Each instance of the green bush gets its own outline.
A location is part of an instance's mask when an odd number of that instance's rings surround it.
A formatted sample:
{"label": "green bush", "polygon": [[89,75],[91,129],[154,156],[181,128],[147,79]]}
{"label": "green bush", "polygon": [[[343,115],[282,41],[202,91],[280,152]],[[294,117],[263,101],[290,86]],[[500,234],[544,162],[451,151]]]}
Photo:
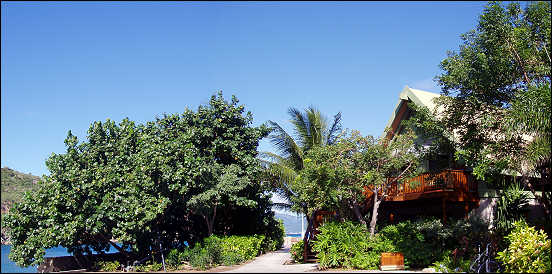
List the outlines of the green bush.
{"label": "green bush", "polygon": [[247,260],[241,255],[241,254],[233,252],[226,252],[222,258],[222,264],[228,266],[239,264]]}
{"label": "green bush", "polygon": [[173,266],[177,266],[183,262],[188,261],[192,267],[204,270],[221,264],[228,265],[234,265],[254,258],[260,254],[262,250],[261,248],[262,244],[265,239],[265,235],[239,236],[221,236],[214,235],[204,238],[202,242],[198,243],[192,248],[187,247],[182,251],[178,251],[177,249],[171,250],[167,256],[167,264]]}
{"label": "green bush", "polygon": [[490,237],[487,226],[482,220],[475,218],[455,220],[449,219],[448,224],[444,226],[438,218],[427,218],[414,221],[407,221],[384,227],[379,232],[383,237],[390,240],[396,247],[399,252],[402,252],[405,258],[405,265],[412,267],[425,267],[429,265],[433,262],[438,262],[446,259],[444,255],[447,250],[455,252],[455,257],[459,260],[467,260],[475,255],[476,250],[473,249],[474,243],[487,241]]}
{"label": "green bush", "polygon": [[294,261],[299,263],[303,263],[304,257],[303,258],[304,246],[304,242],[305,241],[301,240],[292,245],[290,248],[291,257]]}
{"label": "green bush", "polygon": [[319,267],[323,269],[327,268],[338,267],[366,269],[378,269],[380,258],[382,252],[394,252],[396,249],[392,242],[378,235],[370,238],[368,229],[364,225],[352,223],[348,221],[343,223],[333,222],[329,222],[320,227],[320,234],[317,235],[317,239],[313,243],[312,250],[318,253]]}
{"label": "green bush", "polygon": [[442,229],[442,226],[438,220],[438,224],[437,224],[431,220],[427,220],[423,221],[415,222],[408,221],[402,222],[395,225],[389,225],[383,228],[379,233],[383,238],[391,241],[398,251],[403,253],[405,260],[405,265],[410,266],[421,267],[429,265],[437,259],[439,259],[442,252],[443,244],[442,245],[443,237],[437,230],[432,231],[432,229]]}
{"label": "green bush", "polygon": [[228,236],[224,237],[220,243],[220,247],[222,248],[223,256],[227,256],[227,254],[231,253],[235,253],[240,255],[244,260],[249,260],[254,258],[261,253],[261,245],[265,239],[265,235],[254,235],[252,236]]}
{"label": "green bush", "polygon": [[[370,238],[369,231],[365,226],[348,222],[339,223],[333,222],[327,223],[320,228],[321,233],[317,235],[317,240],[313,242],[312,250],[318,253],[319,264],[320,268],[337,267],[364,269],[376,269],[379,265],[382,252],[402,252],[405,259],[405,267],[428,267],[431,263],[442,264],[448,269],[464,269],[475,253],[473,247],[475,242],[481,242],[485,239],[491,239],[486,225],[480,220],[472,218],[468,220],[449,220],[448,225],[443,225],[439,219],[431,218],[413,221],[407,221],[392,225],[388,225],[380,229],[374,237]],[[303,246],[302,240],[291,247],[292,258],[296,261],[302,262]]]}
{"label": "green bush", "polygon": [[508,248],[503,251],[498,253],[497,259],[503,263],[506,272],[516,272],[551,273],[551,261],[550,257],[551,251],[551,241],[542,230],[536,231],[534,227],[529,227],[524,221],[518,221],[513,224],[513,229],[511,233],[505,237],[509,244]]}
{"label": "green bush", "polygon": [[502,235],[508,234],[513,228],[513,223],[517,220],[524,219],[525,214],[528,210],[529,204],[529,197],[527,192],[523,191],[522,187],[518,183],[509,184],[501,194],[496,205],[496,213],[494,221],[499,232],[503,233]]}
{"label": "green bush", "polygon": [[177,266],[181,264],[183,262],[180,260],[180,256],[181,252],[177,249],[174,249],[170,250],[166,257],[166,259],[165,261],[167,265],[172,266]]}
{"label": "green bush", "polygon": [[281,219],[277,219],[277,224],[273,226],[273,228],[268,231],[266,236],[263,242],[261,247],[264,252],[277,250],[281,248],[284,242],[285,232],[285,230],[283,222]]}
{"label": "green bush", "polygon": [[114,272],[120,269],[121,266],[119,262],[117,261],[98,261],[97,263],[96,261],[94,268],[97,270],[108,272]]}
{"label": "green bush", "polygon": [[209,253],[208,249],[204,248],[199,243],[190,250],[189,262],[192,267],[197,268],[203,270],[207,269],[213,266],[213,261],[211,256]]}
{"label": "green bush", "polygon": [[437,261],[433,263],[433,268],[438,272],[447,273],[464,272],[468,272],[471,270],[469,269],[471,262],[469,259],[465,259],[460,257],[455,260],[451,250],[448,250],[443,253],[442,259]]}
{"label": "green bush", "polygon": [[147,263],[143,265],[138,266],[137,265],[135,270],[138,272],[151,272],[158,271],[162,269],[162,263],[160,262],[148,261]]}

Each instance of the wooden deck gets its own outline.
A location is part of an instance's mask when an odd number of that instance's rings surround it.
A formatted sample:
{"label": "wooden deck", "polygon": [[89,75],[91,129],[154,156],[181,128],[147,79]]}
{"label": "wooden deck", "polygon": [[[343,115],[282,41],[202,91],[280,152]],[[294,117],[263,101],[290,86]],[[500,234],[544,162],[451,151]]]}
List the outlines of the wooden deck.
{"label": "wooden deck", "polygon": [[436,174],[431,174],[425,173],[415,177],[405,180],[403,184],[393,183],[388,191],[385,201],[404,201],[428,198],[444,198],[448,201],[478,201],[477,184],[470,174],[462,170],[456,170],[448,169]]}

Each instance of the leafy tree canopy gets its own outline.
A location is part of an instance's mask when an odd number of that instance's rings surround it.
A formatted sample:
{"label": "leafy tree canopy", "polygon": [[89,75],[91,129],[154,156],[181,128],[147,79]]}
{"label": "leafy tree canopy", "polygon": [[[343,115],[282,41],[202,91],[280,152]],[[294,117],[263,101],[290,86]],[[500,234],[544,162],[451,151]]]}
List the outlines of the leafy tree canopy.
{"label": "leafy tree canopy", "polygon": [[[502,172],[508,171],[512,174],[520,173],[524,178],[524,183],[536,194],[527,177],[537,175],[543,184],[550,184],[551,134],[550,117],[551,109],[551,4],[547,1],[527,2],[526,8],[522,9],[519,3],[510,3],[506,6],[498,2],[489,2],[480,18],[476,29],[462,35],[463,42],[458,52],[449,52],[448,57],[440,63],[443,73],[436,77],[446,97],[441,98],[440,104],[444,106],[443,120],[447,128],[458,137],[456,154],[457,158],[463,158],[478,178],[490,181]],[[548,212],[550,206],[550,198],[535,195]]]}
{"label": "leafy tree canopy", "polygon": [[[368,201],[369,197],[373,197],[372,218],[370,226],[373,234],[375,227],[378,209],[381,202],[388,193],[389,187],[395,182],[401,183],[403,179],[413,176],[418,172],[420,154],[414,143],[415,134],[410,130],[389,141],[382,136],[380,140],[370,136],[363,137],[357,130],[340,136],[334,145],[314,148],[307,153],[304,167],[294,181],[290,188],[298,195],[291,198],[294,207],[307,208],[309,213],[322,209],[338,211],[343,218],[352,218],[366,225],[365,217],[366,213],[362,211]],[[370,193],[378,194],[370,196]]]}
{"label": "leafy tree canopy", "polygon": [[44,176],[37,191],[26,194],[22,202],[15,205],[4,220],[10,234],[13,245],[9,257],[21,266],[35,265],[41,262],[46,248],[61,246],[76,254],[107,251],[112,244],[122,251],[140,255],[148,253],[155,240],[162,240],[166,248],[183,241],[194,242],[212,233],[216,227],[223,229],[228,226],[216,222],[217,210],[255,209],[258,205],[263,213],[250,215],[262,218],[265,214],[268,198],[259,183],[258,177],[261,171],[256,152],[259,140],[268,134],[267,126],[251,127],[252,117],[250,112],[244,113],[244,108],[234,96],[231,102],[226,102],[220,91],[217,96],[212,96],[208,105],[200,106],[196,112],[187,109],[183,114],[166,115],[153,121],[138,125],[126,118],[118,124],[112,121],[95,122],[89,127],[87,141],[79,143],[77,137],[69,132],[65,142],[67,149],[65,154],[52,154],[46,162],[50,175]]}

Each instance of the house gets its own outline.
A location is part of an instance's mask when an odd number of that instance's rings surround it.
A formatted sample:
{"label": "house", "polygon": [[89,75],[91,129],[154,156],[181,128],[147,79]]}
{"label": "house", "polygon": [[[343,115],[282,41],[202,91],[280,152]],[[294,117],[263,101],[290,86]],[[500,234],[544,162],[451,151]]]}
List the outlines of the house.
{"label": "house", "polygon": [[[388,195],[380,206],[378,218],[386,219],[390,222],[396,222],[409,219],[414,219],[421,216],[432,216],[439,217],[445,223],[449,217],[460,218],[467,218],[471,215],[475,215],[486,221],[491,228],[494,217],[494,208],[500,193],[485,182],[477,180],[471,173],[471,169],[467,167],[461,162],[454,160],[454,155],[443,153],[436,155],[438,159],[426,160],[423,164],[425,172],[418,176],[404,180],[404,184],[393,184],[388,191]],[[441,111],[434,100],[442,95],[411,88],[406,86],[399,95],[399,99],[386,126],[389,130],[385,138],[391,139],[395,136],[401,134],[404,129],[403,121],[411,117],[412,113],[409,104],[426,107],[431,111]],[[308,241],[316,236],[318,227],[333,216],[336,212],[320,211],[315,214],[315,221],[309,225],[304,238]],[[537,218],[544,215],[544,211],[538,207],[533,195],[529,195],[531,211],[528,217]],[[434,138],[418,136],[414,141],[423,146],[430,146]],[[373,205],[370,201],[373,191],[366,191],[367,201],[364,213],[369,213]],[[315,261],[314,254],[307,249],[308,245],[304,245],[304,257],[306,261]],[[450,134],[450,138],[455,138],[454,134]],[[505,175],[505,177],[514,177]]]}
{"label": "house", "polygon": [[[385,203],[382,203],[382,216],[389,216],[389,219],[399,220],[421,215],[441,216],[444,222],[449,217],[466,217],[470,214],[477,215],[487,222],[492,226],[495,205],[499,196],[496,189],[485,182],[476,180],[471,174],[471,170],[455,160],[453,155],[442,154],[440,160],[426,160],[423,164],[423,168],[427,171],[432,170],[421,175],[407,180],[404,186],[393,186]],[[402,133],[403,128],[402,121],[407,120],[411,115],[412,111],[408,106],[409,102],[426,108],[437,113],[443,109],[436,108],[435,99],[441,95],[405,86],[399,96],[399,100],[387,124],[390,129],[385,137],[391,139],[394,135]],[[528,214],[530,218],[536,218],[545,215],[532,194],[528,192],[530,199],[529,205],[531,209]],[[429,146],[432,140],[419,138],[415,142],[424,146]],[[505,175],[509,180],[514,177]],[[441,166],[444,161],[447,165]],[[435,173],[436,169],[441,170]]]}
{"label": "house", "polygon": [[[462,165],[453,161],[453,155],[437,155],[444,159],[434,160],[427,160],[421,164],[426,171],[439,169],[438,173],[431,173],[427,172],[413,178],[407,179],[404,185],[393,185],[381,209],[381,216],[387,216],[392,221],[398,221],[404,219],[410,219],[417,216],[440,216],[445,222],[448,217],[467,217],[471,210],[479,207],[480,199],[478,192],[478,185],[469,171]],[[407,106],[411,103],[428,108],[432,112],[437,106],[434,99],[439,97],[440,95],[406,86],[399,95],[399,99],[386,126],[389,130],[385,138],[391,139],[402,132],[404,128],[402,121],[409,119],[413,111]],[[414,141],[423,146],[429,146],[433,140],[419,137]],[[438,164],[444,162],[449,164],[436,168]]]}

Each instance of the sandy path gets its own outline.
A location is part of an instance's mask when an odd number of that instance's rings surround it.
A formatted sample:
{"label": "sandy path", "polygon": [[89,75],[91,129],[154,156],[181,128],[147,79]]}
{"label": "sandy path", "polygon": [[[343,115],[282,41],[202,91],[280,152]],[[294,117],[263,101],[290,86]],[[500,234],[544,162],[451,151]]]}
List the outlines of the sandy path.
{"label": "sandy path", "polygon": [[262,255],[258,257],[253,261],[237,268],[227,271],[223,271],[226,273],[272,273],[276,272],[280,273],[297,272],[309,272],[317,270],[317,264],[313,263],[305,264],[299,264],[283,265],[286,261],[290,260],[291,256],[289,252],[289,248],[283,248],[279,250]]}

